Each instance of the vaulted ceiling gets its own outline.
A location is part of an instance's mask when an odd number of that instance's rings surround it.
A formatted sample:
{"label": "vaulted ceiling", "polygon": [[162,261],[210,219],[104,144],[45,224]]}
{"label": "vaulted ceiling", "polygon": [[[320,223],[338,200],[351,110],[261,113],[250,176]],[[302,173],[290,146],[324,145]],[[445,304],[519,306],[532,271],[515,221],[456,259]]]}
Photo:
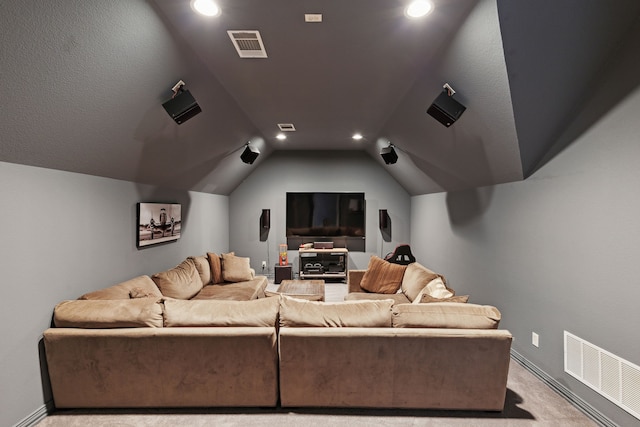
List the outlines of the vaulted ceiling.
{"label": "vaulted ceiling", "polygon": [[[296,150],[302,152],[357,150],[367,153],[412,195],[465,189],[524,179],[575,138],[640,82],[633,76],[614,89],[606,104],[586,115],[583,106],[621,50],[634,48],[640,35],[640,2],[633,0],[564,0],[554,1],[496,0],[434,0],[434,11],[425,18],[409,20],[403,12],[409,0],[218,0],[222,14],[211,19],[194,13],[189,0],[109,1],[86,0],[55,2],[9,0],[0,3],[0,130],[0,161],[45,167],[180,189],[227,195],[275,150]],[[178,126],[162,108],[177,81],[184,80],[203,112]],[[460,119],[447,129],[425,112],[447,82],[457,91],[453,97],[467,107]],[[227,34],[228,30],[259,30],[267,58],[240,58]],[[254,165],[242,164],[239,154],[248,140],[262,151]],[[396,164],[385,165],[378,152],[392,142],[400,158]],[[296,130],[283,141],[275,139],[279,123],[294,123]],[[305,13],[322,14],[322,22],[305,22]],[[358,142],[350,137],[357,131],[365,137]]]}

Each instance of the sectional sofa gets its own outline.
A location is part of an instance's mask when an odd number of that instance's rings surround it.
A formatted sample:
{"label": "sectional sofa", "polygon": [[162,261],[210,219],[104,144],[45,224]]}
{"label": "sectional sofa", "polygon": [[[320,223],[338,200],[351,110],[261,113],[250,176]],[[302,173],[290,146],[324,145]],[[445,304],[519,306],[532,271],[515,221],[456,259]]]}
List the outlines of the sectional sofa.
{"label": "sectional sofa", "polygon": [[[451,409],[501,411],[504,405],[511,339],[509,331],[497,330],[501,315],[495,307],[456,303],[416,304],[398,304],[392,299],[365,300],[328,303],[296,299],[281,295],[263,298],[265,288],[252,282],[264,280],[256,276],[246,281],[215,283],[216,264],[221,258],[211,255],[204,257],[190,257],[179,269],[131,281],[85,295],[81,299],[61,302],[54,308],[54,326],[44,333],[45,353],[56,408],[228,407],[353,407]],[[253,288],[254,292],[225,292],[224,286]],[[209,262],[209,277],[203,262],[198,270],[196,258]],[[197,275],[203,285],[199,291],[192,283]],[[209,285],[221,287],[216,293],[206,289]],[[232,266],[222,258],[221,269]]]}

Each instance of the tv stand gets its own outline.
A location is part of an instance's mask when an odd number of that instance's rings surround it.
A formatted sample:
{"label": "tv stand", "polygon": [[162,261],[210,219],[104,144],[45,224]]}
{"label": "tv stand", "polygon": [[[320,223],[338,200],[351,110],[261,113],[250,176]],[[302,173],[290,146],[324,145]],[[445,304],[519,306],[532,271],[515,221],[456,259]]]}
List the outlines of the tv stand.
{"label": "tv stand", "polygon": [[333,279],[346,280],[348,268],[348,250],[345,248],[334,248],[332,249],[299,249],[299,275],[300,279]]}

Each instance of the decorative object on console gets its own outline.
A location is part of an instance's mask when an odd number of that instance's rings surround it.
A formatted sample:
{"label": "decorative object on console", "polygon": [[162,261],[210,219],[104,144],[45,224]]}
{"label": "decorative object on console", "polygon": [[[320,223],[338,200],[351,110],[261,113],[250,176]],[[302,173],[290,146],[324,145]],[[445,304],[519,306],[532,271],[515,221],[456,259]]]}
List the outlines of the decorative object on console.
{"label": "decorative object on console", "polygon": [[181,204],[157,203],[137,203],[137,233],[136,244],[138,248],[160,243],[174,241],[180,238],[181,234]]}
{"label": "decorative object on console", "polygon": [[288,264],[287,244],[280,244],[279,247],[279,265],[284,266]]}

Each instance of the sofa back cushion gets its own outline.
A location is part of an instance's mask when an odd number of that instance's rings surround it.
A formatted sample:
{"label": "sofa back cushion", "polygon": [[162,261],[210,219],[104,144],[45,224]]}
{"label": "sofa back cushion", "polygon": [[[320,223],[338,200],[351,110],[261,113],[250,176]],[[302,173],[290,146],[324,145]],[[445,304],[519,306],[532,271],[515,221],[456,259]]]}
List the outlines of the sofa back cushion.
{"label": "sofa back cushion", "polygon": [[156,299],[162,297],[162,294],[152,279],[148,276],[144,275],[126,281],[119,284],[95,291],[84,294],[78,299],[83,300],[109,300],[122,299],[139,298],[145,296],[151,297]]}
{"label": "sofa back cushion", "polygon": [[399,304],[394,306],[393,311],[393,327],[400,328],[440,328],[463,329],[497,329],[501,318],[501,313],[494,306],[449,302],[444,302],[440,303],[420,304]]}
{"label": "sofa back cushion", "polygon": [[370,259],[367,269],[363,276],[360,284],[361,288],[367,291],[375,293],[394,294],[400,288],[406,268],[404,265],[394,264],[384,260],[374,255]]}
{"label": "sofa back cushion", "polygon": [[84,328],[96,328],[100,329],[109,328],[156,327],[163,327],[163,317],[162,308],[158,299],[151,298],[127,299],[110,300],[74,300],[61,302],[54,308],[54,326],[59,327]]}
{"label": "sofa back cushion", "polygon": [[282,295],[280,299],[280,326],[285,327],[391,327],[391,309],[394,303],[393,299],[377,300],[349,301],[330,303],[312,301],[293,298]]}
{"label": "sofa back cushion", "polygon": [[187,259],[192,259],[194,263],[196,269],[199,275],[204,286],[210,284],[212,279],[211,270],[210,264],[207,255],[201,256],[191,256]]}
{"label": "sofa back cushion", "polygon": [[221,256],[215,253],[208,252],[207,257],[209,262],[211,274],[211,283],[214,284],[223,283],[222,270],[222,265]]}
{"label": "sofa back cushion", "polygon": [[203,287],[203,283],[192,259],[188,258],[180,264],[174,268],[160,273],[155,274],[151,277],[164,296],[179,299],[189,299],[196,295]]}
{"label": "sofa back cushion", "polygon": [[164,300],[165,313],[164,327],[186,327],[209,326],[219,327],[236,326],[259,327],[275,327],[279,310],[279,302],[277,298],[263,298],[247,301],[205,300]]}

